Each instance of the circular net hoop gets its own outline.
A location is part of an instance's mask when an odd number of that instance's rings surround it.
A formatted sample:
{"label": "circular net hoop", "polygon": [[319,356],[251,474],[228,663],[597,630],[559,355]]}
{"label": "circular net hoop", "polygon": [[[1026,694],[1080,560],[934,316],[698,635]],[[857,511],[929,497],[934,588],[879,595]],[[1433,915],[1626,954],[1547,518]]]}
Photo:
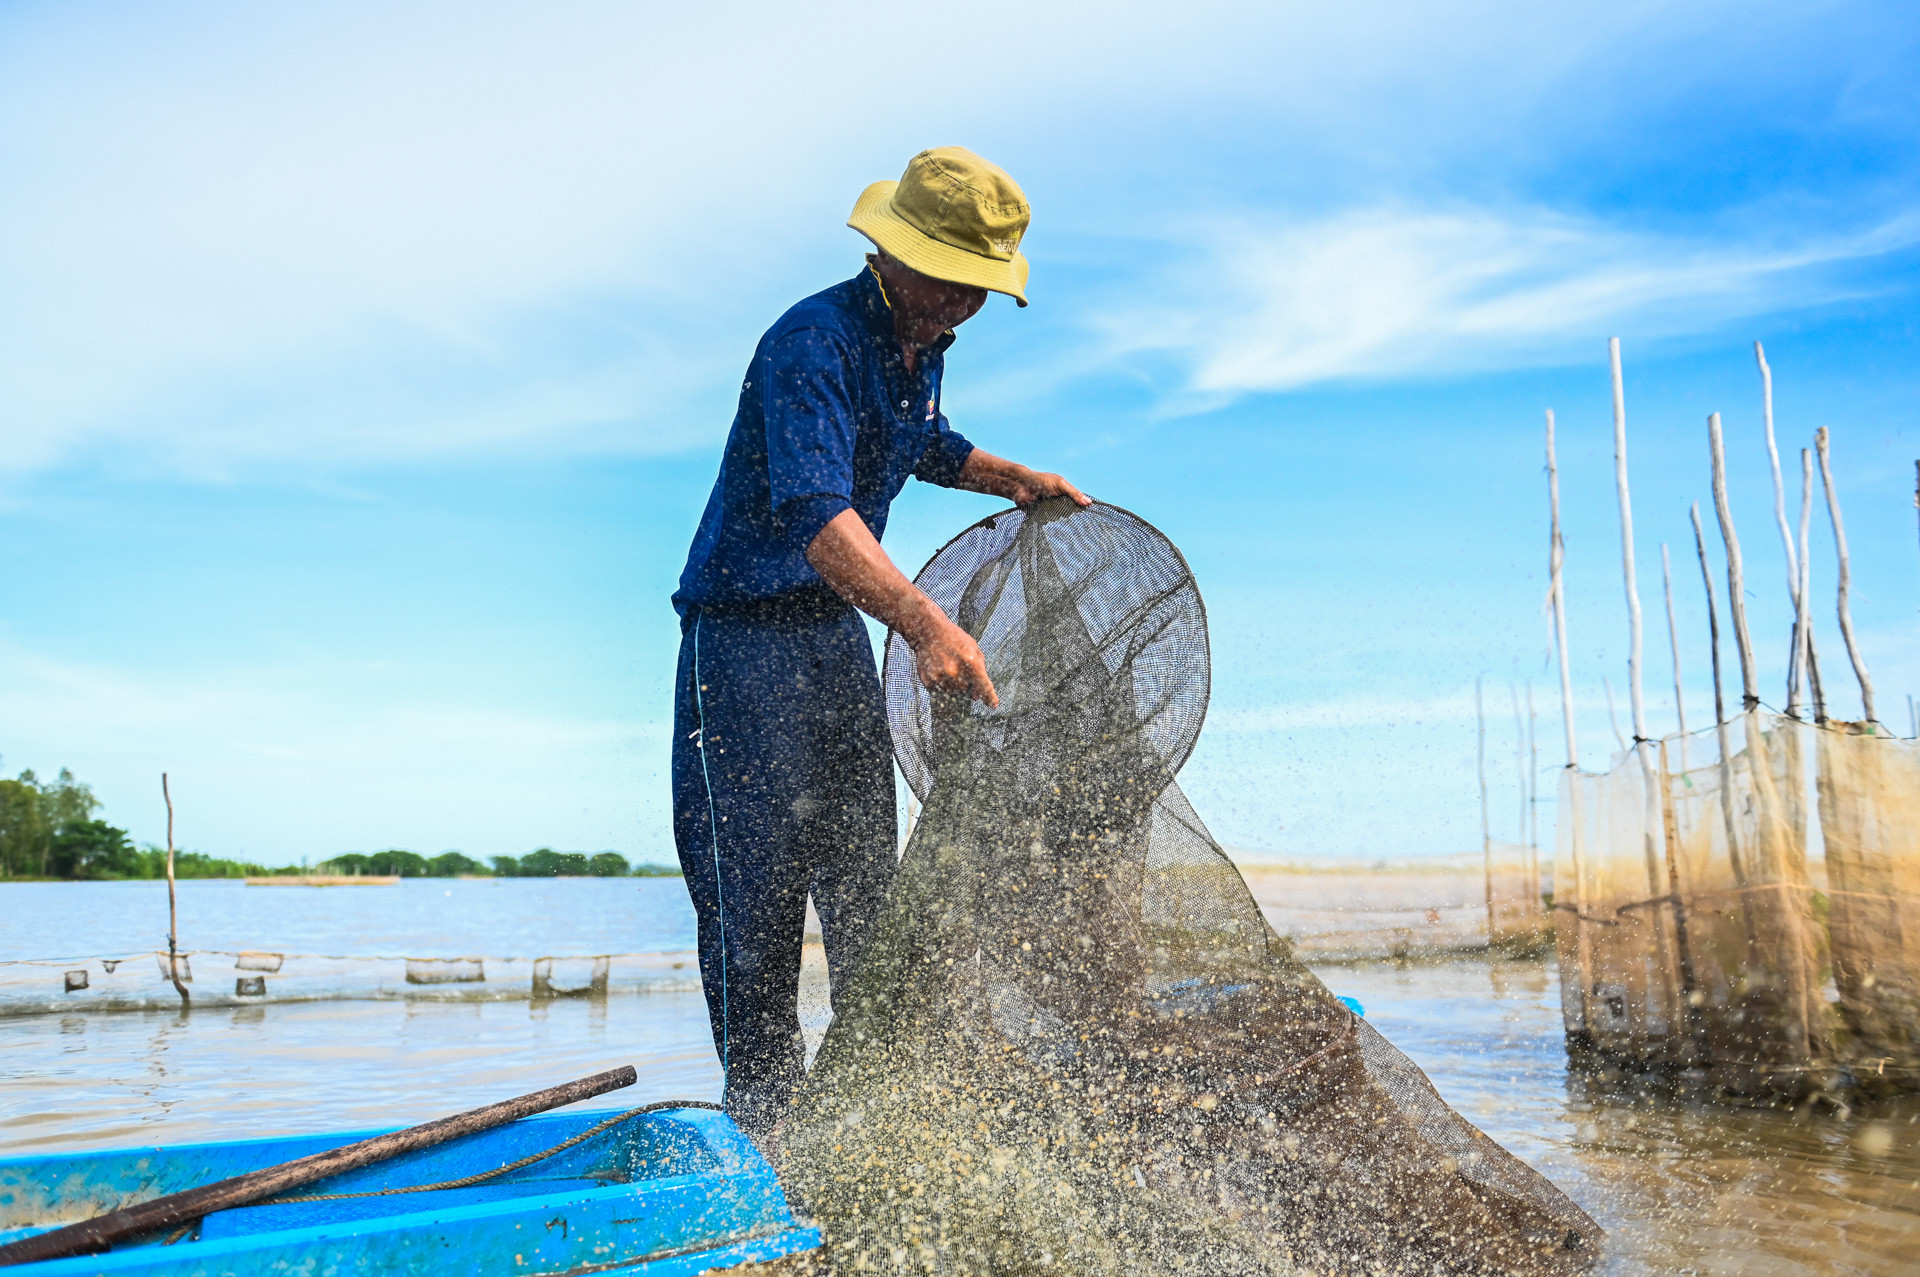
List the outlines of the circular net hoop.
{"label": "circular net hoop", "polygon": [[[1210,694],[1210,660],[1205,610],[1197,585],[1183,556],[1162,533],[1131,513],[1101,502],[1083,510],[1062,499],[991,516],[965,530],[933,556],[914,583],[978,641],[1001,703],[994,710],[976,701],[967,710],[1000,745],[1022,733],[1035,744],[1045,728],[1056,728],[1061,703],[1085,701],[1090,691],[1118,678],[1130,683],[1132,722],[1100,722],[1099,730],[1134,732],[1154,752],[1169,778],[1177,773],[1197,742]],[[915,796],[924,803],[933,785],[934,694],[923,685],[904,639],[894,632],[887,643],[884,678],[888,713],[897,760]]]}
{"label": "circular net hoop", "polygon": [[824,1266],[834,1273],[1277,1275],[1569,1274],[1596,1260],[1602,1233],[1570,1200],[1453,1111],[1411,1061],[1333,997],[1276,932],[1173,778],[1197,739],[1209,689],[1205,616],[1188,567],[1165,538],[1124,510],[1056,501],[982,521],[940,552],[918,581],[980,644],[1002,703],[994,710],[921,689],[907,647],[890,643],[885,683],[897,756],[924,807],[864,948],[833,996],[834,1017],[783,1131],[782,1183],[825,1230]]}

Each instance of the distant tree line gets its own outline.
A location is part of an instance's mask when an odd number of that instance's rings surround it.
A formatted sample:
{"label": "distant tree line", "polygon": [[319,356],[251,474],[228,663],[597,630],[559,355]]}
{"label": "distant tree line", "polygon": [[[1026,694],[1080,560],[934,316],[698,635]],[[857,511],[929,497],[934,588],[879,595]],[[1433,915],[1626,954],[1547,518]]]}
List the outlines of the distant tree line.
{"label": "distant tree line", "polygon": [[[100,880],[164,878],[167,851],[150,844],[136,847],[126,831],[94,817],[102,804],[87,786],[63,768],[55,780],[43,782],[29,769],[14,779],[0,779],[0,877]],[[679,876],[679,869],[649,864],[633,866],[618,852],[557,852],[544,846],[521,857],[493,856],[487,864],[454,850],[430,858],[402,849],[335,855],[316,868],[326,874],[415,877]],[[272,868],[250,862],[219,858],[196,852],[176,851],[175,876],[194,879],[301,875],[308,871],[295,865]]]}
{"label": "distant tree line", "polygon": [[454,850],[429,858],[407,850],[393,849],[367,854],[355,853],[334,856],[317,867],[319,872],[330,874],[413,877],[491,876],[496,877],[561,877],[679,876],[679,870],[651,864],[631,866],[624,856],[610,850],[594,854],[540,848],[521,857],[494,856],[485,864]]}
{"label": "distant tree line", "polygon": [[[89,787],[63,768],[55,780],[42,782],[31,769],[10,780],[0,778],[0,878],[110,879],[145,879],[165,876],[166,851],[150,844],[136,848],[126,831],[94,817],[101,804]],[[177,878],[217,878],[299,873],[298,869],[272,869],[248,862],[228,860],[193,852],[177,852],[174,862]]]}

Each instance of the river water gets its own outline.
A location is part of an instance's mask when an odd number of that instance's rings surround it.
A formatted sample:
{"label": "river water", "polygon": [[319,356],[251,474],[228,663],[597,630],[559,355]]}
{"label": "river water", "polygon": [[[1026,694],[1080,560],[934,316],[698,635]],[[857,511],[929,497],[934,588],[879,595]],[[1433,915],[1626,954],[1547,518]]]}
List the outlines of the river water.
{"label": "river water", "polygon": [[[1480,958],[1421,964],[1374,963],[1320,968],[1330,988],[1364,1003],[1369,1020],[1426,1069],[1444,1096],[1490,1135],[1557,1182],[1610,1231],[1605,1273],[1890,1274],[1920,1270],[1920,1099],[1846,1112],[1725,1109],[1658,1099],[1591,1096],[1565,1066],[1552,964]],[[618,1097],[619,1108],[656,1098],[716,1098],[721,1080],[697,992],[616,993],[604,998],[487,1001],[325,1000],[118,1013],[85,1008],[0,1017],[0,1155],[303,1131],[388,1126],[422,1120],[629,1062],[640,1070],[640,1085]],[[631,953],[685,949],[692,941],[691,912],[678,879],[472,882],[410,881],[394,888],[248,888],[228,883],[182,884],[182,941],[185,948],[417,956]],[[162,884],[0,885],[0,960],[72,959],[149,949],[165,930]]]}

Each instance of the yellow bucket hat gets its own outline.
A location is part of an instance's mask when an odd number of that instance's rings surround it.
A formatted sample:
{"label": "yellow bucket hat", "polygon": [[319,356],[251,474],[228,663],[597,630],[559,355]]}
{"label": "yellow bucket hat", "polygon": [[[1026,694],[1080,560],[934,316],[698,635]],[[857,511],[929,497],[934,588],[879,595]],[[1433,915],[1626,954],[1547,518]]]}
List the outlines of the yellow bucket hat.
{"label": "yellow bucket hat", "polygon": [[913,157],[899,181],[874,182],[859,196],[848,224],[897,261],[929,277],[1005,293],[1025,307],[1028,260],[1017,250],[1030,222],[1030,208],[1021,189],[1006,172],[961,146],[929,149]]}

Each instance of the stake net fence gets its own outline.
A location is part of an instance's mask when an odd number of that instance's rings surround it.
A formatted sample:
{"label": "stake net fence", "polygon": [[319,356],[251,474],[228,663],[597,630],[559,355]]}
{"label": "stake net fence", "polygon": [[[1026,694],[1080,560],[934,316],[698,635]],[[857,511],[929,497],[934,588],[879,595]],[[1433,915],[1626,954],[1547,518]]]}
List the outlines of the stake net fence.
{"label": "stake net fence", "polygon": [[1850,1083],[1869,1089],[1901,1090],[1920,1084],[1920,743],[1889,736],[1877,724],[1815,723],[1756,709],[1709,730],[1638,745],[1605,774],[1563,772],[1556,846],[1556,925],[1564,1023],[1570,1042],[1607,1067],[1693,1076],[1731,1093],[1803,1095]]}

